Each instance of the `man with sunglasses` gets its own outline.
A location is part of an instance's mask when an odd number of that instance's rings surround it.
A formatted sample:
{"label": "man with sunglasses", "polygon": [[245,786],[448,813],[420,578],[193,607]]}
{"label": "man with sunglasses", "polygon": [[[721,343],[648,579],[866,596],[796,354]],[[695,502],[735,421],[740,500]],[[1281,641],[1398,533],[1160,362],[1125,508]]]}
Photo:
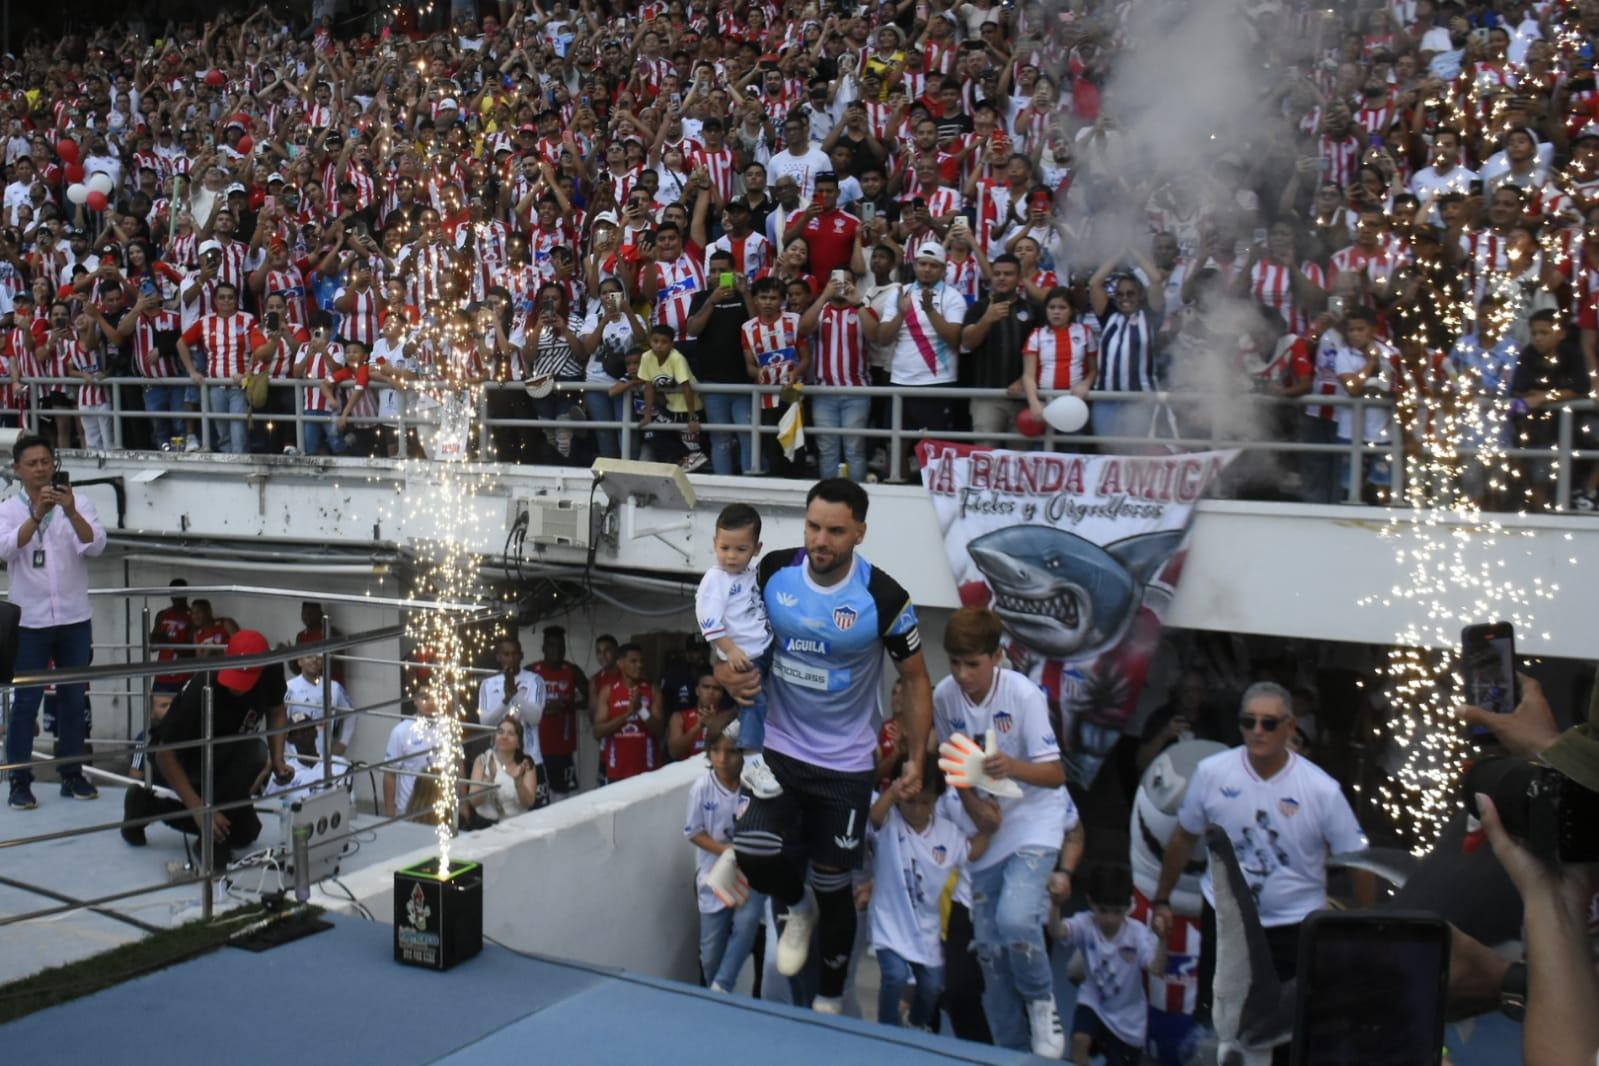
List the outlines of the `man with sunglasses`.
{"label": "man with sunglasses", "polygon": [[[1170,928],[1173,920],[1169,898],[1197,842],[1211,825],[1227,831],[1255,898],[1278,976],[1285,981],[1294,975],[1301,923],[1312,913],[1326,907],[1326,858],[1333,854],[1365,848],[1368,841],[1338,783],[1331,776],[1288,747],[1295,731],[1291,695],[1283,686],[1265,681],[1252,684],[1243,694],[1238,721],[1245,743],[1200,761],[1186,792],[1165,854],[1152,908],[1157,932]],[[1209,1018],[1216,961],[1216,921],[1211,873],[1208,869],[1200,887],[1204,898],[1197,1017]],[[1368,873],[1355,877],[1355,894],[1360,905],[1373,903],[1375,884]]]}

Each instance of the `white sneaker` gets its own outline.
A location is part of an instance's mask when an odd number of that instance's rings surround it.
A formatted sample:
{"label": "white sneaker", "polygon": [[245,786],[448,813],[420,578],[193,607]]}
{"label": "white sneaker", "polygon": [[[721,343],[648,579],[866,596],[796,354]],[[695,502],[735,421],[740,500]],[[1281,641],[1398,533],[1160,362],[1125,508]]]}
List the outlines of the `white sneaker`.
{"label": "white sneaker", "polygon": [[777,951],[777,969],[781,976],[793,977],[803,969],[808,956],[812,934],[817,922],[816,902],[809,886],[806,886],[804,899],[794,907],[790,908],[779,941]]}
{"label": "white sneaker", "polygon": [[813,998],[811,1007],[814,1012],[828,1015],[841,1016],[843,1012],[843,997],[829,997],[818,995]]}
{"label": "white sneaker", "polygon": [[722,735],[727,738],[736,742],[740,736],[741,730],[741,723],[735,718],[723,731]]}
{"label": "white sneaker", "polygon": [[705,878],[705,884],[723,905],[731,908],[739,906],[750,898],[748,885],[737,865],[735,853],[731,848],[720,854]]}
{"label": "white sneaker", "polygon": [[680,468],[685,472],[694,472],[709,463],[709,458],[704,452],[694,451],[685,455],[680,462]]}
{"label": "white sneaker", "polygon": [[731,990],[723,987],[713,981],[709,986],[709,991],[720,994],[731,994]]}
{"label": "white sneaker", "polygon": [[1063,1058],[1066,1045],[1064,1032],[1054,999],[1050,998],[1028,1001],[1027,1008],[1031,1032],[1031,1049],[1034,1055],[1055,1060]]}
{"label": "white sneaker", "polygon": [[200,450],[200,443],[198,437],[194,434],[187,434],[183,451],[188,452],[196,452]]}
{"label": "white sneaker", "polygon": [[781,795],[783,791],[775,776],[766,764],[760,752],[750,752],[745,755],[741,778],[741,782],[756,798],[771,799]]}

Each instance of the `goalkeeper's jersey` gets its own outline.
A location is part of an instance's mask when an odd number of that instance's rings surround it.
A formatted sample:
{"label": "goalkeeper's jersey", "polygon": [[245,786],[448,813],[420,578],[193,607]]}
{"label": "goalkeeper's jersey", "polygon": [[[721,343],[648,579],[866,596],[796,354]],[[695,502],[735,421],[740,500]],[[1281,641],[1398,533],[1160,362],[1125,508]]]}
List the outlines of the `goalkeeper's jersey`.
{"label": "goalkeeper's jersey", "polygon": [[874,769],[884,650],[900,661],[921,650],[915,610],[900,584],[856,553],[848,576],[832,587],[819,586],[810,576],[803,548],[770,553],[761,560],[759,577],[773,636],[773,663],[765,684],[767,695],[766,748],[820,767],[846,773]]}

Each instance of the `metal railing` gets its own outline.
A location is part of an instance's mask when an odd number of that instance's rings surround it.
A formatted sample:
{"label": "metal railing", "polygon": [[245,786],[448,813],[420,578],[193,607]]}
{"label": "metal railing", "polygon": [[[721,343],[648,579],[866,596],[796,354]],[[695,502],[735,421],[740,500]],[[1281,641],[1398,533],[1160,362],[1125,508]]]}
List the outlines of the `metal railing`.
{"label": "metal railing", "polygon": [[[419,755],[433,755],[433,748],[374,763],[350,765],[335,772],[331,740],[336,724],[350,718],[404,719],[395,701],[381,701],[338,712],[332,699],[332,665],[337,652],[403,637],[407,627],[401,623],[245,656],[197,657],[158,662],[151,659],[149,597],[170,597],[175,590],[167,586],[93,590],[91,596],[143,597],[142,661],[18,674],[0,694],[8,721],[15,689],[126,680],[140,680],[144,697],[144,744],[130,744],[146,755],[145,779],[133,787],[148,787],[152,783],[155,753],[200,750],[199,807],[18,837],[0,838],[0,850],[122,829],[137,829],[174,818],[194,819],[201,862],[195,875],[0,918],[1,927],[77,910],[97,908],[132,897],[187,884],[201,884],[202,918],[213,916],[216,880],[226,871],[216,869],[215,840],[209,829],[213,814],[255,805],[262,796],[217,803],[215,792],[215,753],[219,744],[256,743],[303,728],[293,723],[222,737],[215,736],[213,685],[202,687],[201,736],[191,740],[150,742],[152,721],[149,682],[158,675],[275,665],[310,656],[321,658],[322,715],[315,727],[325,734],[321,744],[322,788],[378,769],[420,779],[438,779],[439,775],[400,766]],[[505,609],[474,603],[423,601],[235,585],[183,587],[183,594],[236,594],[462,613],[456,624],[466,627],[507,617]],[[128,781],[91,765],[105,753],[87,751],[81,755],[36,757],[21,763],[0,762],[0,772],[81,767],[103,777]],[[382,827],[423,815],[401,813],[318,842],[333,845]],[[36,894],[59,899],[60,894],[41,889]],[[436,669],[437,663],[400,663]],[[29,891],[38,887],[12,881]],[[473,784],[462,779],[462,787],[472,789]]]}
{"label": "metal railing", "polygon": [[[910,399],[1007,400],[1020,410],[1023,401],[1004,390],[938,386],[883,386],[839,387],[805,385],[802,396],[867,398],[879,407],[877,424],[855,427],[826,427],[805,419],[807,437],[857,438],[886,447],[886,481],[904,482],[911,448],[931,435],[943,440],[1062,451],[1091,449],[1235,449],[1260,456],[1341,459],[1342,481],[1337,496],[1348,502],[1361,502],[1367,462],[1389,461],[1394,498],[1402,497],[1406,440],[1393,399],[1383,395],[1309,395],[1281,398],[1253,392],[1093,392],[1089,406],[1109,401],[1142,412],[1136,421],[1151,427],[1148,433],[1127,435],[1084,432],[1063,435],[1048,427],[1040,438],[1014,432],[926,431],[908,424],[905,402]],[[231,380],[207,379],[194,411],[124,410],[121,386],[189,388],[190,379],[107,378],[100,382],[111,403],[105,409],[0,409],[0,416],[17,416],[30,428],[51,417],[104,417],[110,422],[111,450],[123,449],[125,420],[179,422],[198,426],[201,449],[210,451],[230,425],[263,423],[274,432],[292,425],[295,451],[305,454],[307,425],[332,426],[331,415],[305,409],[306,382],[286,379],[270,382],[274,396],[289,392],[291,402],[244,414],[212,409],[213,388],[238,388]],[[487,382],[479,394],[472,430],[478,460],[495,461],[495,430],[616,434],[619,454],[636,459],[646,434],[686,434],[684,422],[638,423],[628,394],[616,398],[620,418],[513,418],[490,415],[491,398],[500,393],[524,394],[520,382]],[[1567,401],[1547,409],[1556,418],[1554,448],[1495,448],[1493,454],[1507,460],[1553,462],[1554,505],[1569,508],[1578,463],[1599,460],[1599,448],[1577,447],[1580,417],[1599,409],[1593,400]],[[700,422],[702,437],[730,435],[736,451],[742,437],[759,464],[763,441],[774,440],[780,429],[763,421],[761,399],[781,395],[779,386],[703,382],[694,385],[696,395],[729,395],[748,399],[748,419],[731,423]],[[1386,439],[1364,440],[1362,433],[1330,443],[1309,441],[1278,432],[1291,412],[1310,423],[1312,408],[1348,409],[1350,426],[1362,427],[1368,411],[1386,413]],[[365,430],[384,427],[395,433],[403,454],[410,432],[437,427],[437,419],[404,408],[396,418],[351,415],[348,426]],[[582,410],[586,393],[609,391],[605,382],[558,382],[557,403]],[[70,392],[85,384],[76,378],[24,378],[29,387],[52,386]],[[1479,449],[1462,444],[1459,455],[1473,458]]]}

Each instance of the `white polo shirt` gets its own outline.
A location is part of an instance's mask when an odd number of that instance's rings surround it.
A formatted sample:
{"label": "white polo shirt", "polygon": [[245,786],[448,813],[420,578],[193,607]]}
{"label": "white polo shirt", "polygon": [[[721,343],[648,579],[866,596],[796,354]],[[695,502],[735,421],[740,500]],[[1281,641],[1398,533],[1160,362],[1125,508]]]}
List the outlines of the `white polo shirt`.
{"label": "white polo shirt", "polygon": [[509,701],[506,697],[506,679],[504,674],[496,674],[485,679],[480,686],[478,704],[479,723],[496,728],[509,712],[515,711],[523,726],[524,752],[539,766],[543,765],[542,753],[539,742],[539,728],[546,700],[546,688],[542,678],[528,670],[522,668],[514,678],[515,687]]}

